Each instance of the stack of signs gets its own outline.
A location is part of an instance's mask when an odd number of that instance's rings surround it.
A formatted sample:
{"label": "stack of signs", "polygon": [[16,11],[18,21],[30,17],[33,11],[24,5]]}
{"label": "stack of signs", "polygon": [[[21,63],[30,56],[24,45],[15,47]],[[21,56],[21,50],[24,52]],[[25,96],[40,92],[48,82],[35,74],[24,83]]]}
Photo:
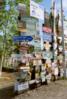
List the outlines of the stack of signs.
{"label": "stack of signs", "polygon": [[57,60],[57,53],[58,55],[57,46],[58,48],[57,41],[57,36],[54,36],[54,42],[53,46],[54,50],[54,60]]}
{"label": "stack of signs", "polygon": [[63,61],[63,51],[62,42],[62,38],[57,38],[58,48],[58,60],[61,64]]}
{"label": "stack of signs", "polygon": [[[38,4],[35,1],[32,0],[30,0],[30,16],[33,17],[39,20],[39,21],[42,21],[42,22],[40,22],[39,26],[38,25],[36,27],[37,28],[37,32],[35,34],[36,37],[34,37],[35,38],[35,45],[34,46],[35,46],[35,51],[39,51],[42,50],[44,48],[42,47],[43,46],[42,37],[39,35],[42,34],[41,32],[42,32],[41,30],[43,29],[41,27],[42,27],[42,23],[44,21],[44,11],[43,8]],[[39,34],[38,34],[39,31]],[[41,25],[41,26],[40,25]],[[40,43],[39,43],[40,42]]]}
{"label": "stack of signs", "polygon": [[43,58],[47,60],[45,61],[50,60],[53,58],[53,53],[52,55],[53,50],[51,49],[52,47],[52,35],[53,35],[50,28],[42,26],[44,27],[42,27],[43,35]]}
{"label": "stack of signs", "polygon": [[53,51],[49,49],[51,49],[51,45],[48,41],[44,43],[44,49],[43,54],[43,58],[47,60],[52,59],[53,55],[52,52]]}
{"label": "stack of signs", "polygon": [[34,46],[35,51],[37,51],[41,50],[41,39],[39,29],[39,23],[38,19],[37,19],[30,17],[22,17],[22,19],[21,20],[26,22],[26,32],[22,32],[21,35],[30,36],[34,39],[27,43],[29,44],[33,46]]}
{"label": "stack of signs", "polygon": [[45,42],[49,41],[47,42],[52,42],[52,34],[53,36],[51,28],[49,28],[44,26],[42,27],[43,35],[43,41]]}

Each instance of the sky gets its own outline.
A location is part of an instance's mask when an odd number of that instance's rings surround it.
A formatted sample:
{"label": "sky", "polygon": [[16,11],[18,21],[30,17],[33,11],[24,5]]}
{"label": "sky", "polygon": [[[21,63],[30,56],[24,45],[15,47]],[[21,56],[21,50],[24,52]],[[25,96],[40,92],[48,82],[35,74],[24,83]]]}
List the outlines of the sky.
{"label": "sky", "polygon": [[[51,1],[53,0],[44,0],[42,1],[44,2],[40,3],[43,8],[48,12],[50,12],[51,5]],[[56,13],[56,14],[59,13],[60,15],[61,7],[61,0],[55,0]],[[67,5],[66,0],[62,0],[63,12],[64,15],[66,20],[67,20]],[[65,22],[64,23],[64,33],[67,37],[67,21]]]}
{"label": "sky", "polygon": [[[48,12],[50,12],[51,5],[51,1],[53,0],[42,0],[44,1],[40,3],[41,5],[41,7],[42,5],[44,9]],[[66,0],[62,0],[63,5],[63,9],[64,13],[63,13],[67,20],[67,7]],[[61,5],[60,4],[61,0],[55,0],[56,10],[57,13],[60,12]]]}
{"label": "sky", "polygon": [[39,3],[42,5],[40,6],[44,6],[43,7],[48,13],[50,11],[51,5],[51,0],[43,0],[43,2]]}

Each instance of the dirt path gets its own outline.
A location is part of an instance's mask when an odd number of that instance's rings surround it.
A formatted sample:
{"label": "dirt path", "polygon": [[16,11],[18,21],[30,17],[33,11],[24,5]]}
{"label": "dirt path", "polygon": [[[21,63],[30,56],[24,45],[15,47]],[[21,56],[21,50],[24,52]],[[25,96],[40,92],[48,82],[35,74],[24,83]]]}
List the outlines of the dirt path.
{"label": "dirt path", "polygon": [[[14,81],[12,80],[7,79],[9,80],[6,80],[5,78],[4,82],[2,82],[3,80],[0,81],[0,87],[2,86],[2,88],[0,88],[0,94],[0,99],[67,99],[67,80],[60,80],[53,82],[52,82],[48,85],[44,85],[33,90],[30,90],[22,94],[16,95],[14,95],[13,83],[15,82],[8,83],[10,82],[8,81]],[[5,86],[8,85],[8,87]],[[10,78],[10,76],[8,77]]]}
{"label": "dirt path", "polygon": [[61,80],[63,81],[57,81],[48,85],[45,86],[45,85],[38,88],[32,91],[28,91],[27,93],[19,95],[13,98],[14,99],[67,99],[67,81],[65,80],[66,81]]}

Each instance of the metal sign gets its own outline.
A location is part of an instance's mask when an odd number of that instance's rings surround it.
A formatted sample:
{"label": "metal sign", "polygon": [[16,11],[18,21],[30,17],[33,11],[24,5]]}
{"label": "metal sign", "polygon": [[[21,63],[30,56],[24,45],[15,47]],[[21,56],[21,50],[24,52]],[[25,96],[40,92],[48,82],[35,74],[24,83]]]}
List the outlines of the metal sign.
{"label": "metal sign", "polygon": [[48,33],[52,33],[52,29],[47,27],[42,27],[42,31]]}
{"label": "metal sign", "polygon": [[[39,23],[38,19],[33,18],[31,17],[27,17],[25,16],[20,19],[25,22],[26,22],[26,31],[28,32],[24,33],[28,36],[30,35],[31,36],[35,36],[35,33],[36,35],[38,30],[37,29],[37,24]],[[24,24],[23,23],[23,25],[24,25]]]}
{"label": "metal sign", "polygon": [[14,89],[16,91],[20,91],[27,90],[29,87],[28,82],[24,82],[26,83],[20,83],[22,84],[16,83]]}
{"label": "metal sign", "polygon": [[48,51],[45,52],[44,50],[43,54],[43,58],[46,59],[52,59],[53,57],[53,56],[52,52],[46,52]]}
{"label": "metal sign", "polygon": [[14,42],[23,41],[32,41],[34,39],[30,36],[14,36],[13,39]]}
{"label": "metal sign", "polygon": [[30,1],[30,16],[43,20],[44,20],[44,12],[42,8],[39,6],[41,5],[39,5],[33,1],[31,0]]}
{"label": "metal sign", "polygon": [[52,35],[48,34],[44,32],[43,35],[43,40],[46,41],[52,42]]}

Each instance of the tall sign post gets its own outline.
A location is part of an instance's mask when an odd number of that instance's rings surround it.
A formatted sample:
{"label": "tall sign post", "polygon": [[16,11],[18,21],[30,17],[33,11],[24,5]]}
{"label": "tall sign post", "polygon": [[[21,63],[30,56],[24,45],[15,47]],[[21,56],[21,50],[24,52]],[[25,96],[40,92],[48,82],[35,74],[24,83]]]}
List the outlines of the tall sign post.
{"label": "tall sign post", "polygon": [[64,73],[64,77],[66,77],[66,71],[65,60],[65,56],[64,43],[64,32],[63,19],[63,4],[62,0],[60,0],[61,8],[61,23],[62,35],[62,43],[63,51],[62,49],[63,57],[63,61]]}
{"label": "tall sign post", "polygon": [[42,30],[42,25],[44,21],[44,11],[39,4],[38,4],[32,0],[30,0],[30,16],[31,16],[39,20],[39,29],[41,40],[41,51],[43,48],[43,42],[42,35],[43,37]]}
{"label": "tall sign post", "polygon": [[52,0],[52,12],[54,19],[52,20],[54,20],[53,33],[54,33],[53,38],[53,55],[54,53],[53,57],[54,55],[54,61],[57,61],[57,39],[56,26],[56,19],[55,21],[56,17],[56,7],[55,0]]}

